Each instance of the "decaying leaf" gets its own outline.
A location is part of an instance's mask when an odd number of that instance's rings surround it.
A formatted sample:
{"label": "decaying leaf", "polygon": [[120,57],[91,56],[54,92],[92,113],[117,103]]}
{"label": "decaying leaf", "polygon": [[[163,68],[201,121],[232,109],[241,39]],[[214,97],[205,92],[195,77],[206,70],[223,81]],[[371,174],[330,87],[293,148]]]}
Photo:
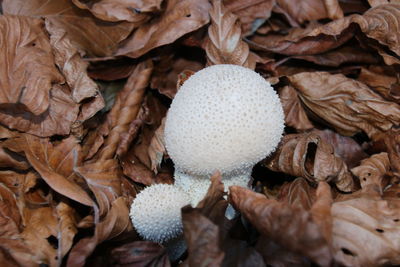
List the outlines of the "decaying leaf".
{"label": "decaying leaf", "polygon": [[206,54],[207,52],[208,65],[223,64],[232,64],[249,67],[249,68],[254,69],[256,64],[255,55],[250,52],[247,44],[241,38],[241,29],[236,16],[230,12],[226,10],[222,4],[222,0],[214,0],[212,3],[212,7],[209,12],[211,20],[211,24],[208,29],[208,38],[205,45]]}
{"label": "decaying leaf", "polygon": [[369,137],[373,138],[377,133],[388,130],[394,125],[400,125],[400,106],[392,102],[387,101],[377,94],[372,91],[364,84],[355,80],[348,78],[341,74],[332,75],[326,72],[306,72],[287,77],[298,92],[302,103],[310,110],[326,122],[333,126],[338,132],[344,135],[353,135],[361,131],[367,133]]}
{"label": "decaying leaf", "polygon": [[148,148],[148,152],[151,162],[151,170],[157,174],[159,168],[164,155],[166,152],[164,137],[165,119],[167,118],[164,118],[161,123],[161,124],[157,130],[156,130]]}
{"label": "decaying leaf", "polygon": [[359,178],[362,189],[370,185],[376,185],[383,193],[383,190],[389,181],[385,179],[385,175],[389,172],[390,168],[390,164],[388,155],[385,151],[374,155],[366,159],[362,160],[360,166],[351,169],[352,173]]}
{"label": "decaying leaf", "polygon": [[[256,228],[261,233],[283,247],[289,250],[303,255],[308,257],[317,263],[322,266],[329,266],[332,260],[332,256],[329,245],[323,232],[319,225],[315,222],[311,214],[300,207],[293,207],[285,203],[281,203],[274,200],[268,200],[265,196],[244,188],[233,186],[230,190],[229,198],[232,203]],[[324,208],[330,209],[329,206]]]}
{"label": "decaying leaf", "polygon": [[329,144],[324,142],[317,134],[309,133],[303,134],[293,134],[284,136],[280,146],[271,158],[267,161],[266,166],[272,170],[279,171],[295,176],[303,177],[312,182],[325,181],[335,183],[340,190],[347,192],[354,190],[354,183],[351,175],[342,159],[336,155],[333,147]]}
{"label": "decaying leaf", "polygon": [[171,43],[180,37],[199,28],[208,23],[209,19],[208,12],[210,5],[207,0],[172,0],[167,2],[164,13],[159,17],[149,23],[142,26],[137,29],[132,36],[127,39],[124,43],[117,51],[117,55],[125,55],[131,57],[136,58],[144,54],[154,48]]}

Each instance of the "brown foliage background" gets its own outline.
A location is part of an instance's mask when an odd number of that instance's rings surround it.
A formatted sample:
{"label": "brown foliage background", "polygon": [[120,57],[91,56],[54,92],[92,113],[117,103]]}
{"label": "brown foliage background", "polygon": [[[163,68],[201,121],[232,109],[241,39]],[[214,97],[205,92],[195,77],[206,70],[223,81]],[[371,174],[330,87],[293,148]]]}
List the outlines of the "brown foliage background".
{"label": "brown foliage background", "polygon": [[[314,266],[384,266],[400,264],[400,134],[400,1],[374,0],[308,0],[300,1],[278,0],[88,0],[2,0],[0,12],[0,265],[15,266]],[[252,190],[232,186],[227,198],[219,174],[212,177],[212,184],[207,194],[197,207],[184,207],[182,214],[187,253],[172,263],[162,245],[142,240],[135,231],[128,216],[130,204],[143,187],[159,183],[173,183],[173,164],[168,158],[163,139],[165,117],[171,102],[182,83],[198,70],[213,64],[236,64],[255,70],[271,83],[279,95],[285,114],[285,134],[275,153],[254,167]],[[237,209],[236,217],[229,220],[225,216],[226,207]]]}

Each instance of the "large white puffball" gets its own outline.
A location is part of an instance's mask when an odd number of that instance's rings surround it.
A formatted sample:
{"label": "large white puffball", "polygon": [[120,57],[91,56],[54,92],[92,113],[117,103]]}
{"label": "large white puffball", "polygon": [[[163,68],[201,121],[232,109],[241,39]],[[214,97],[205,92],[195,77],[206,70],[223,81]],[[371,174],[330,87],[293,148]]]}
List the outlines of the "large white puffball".
{"label": "large white puffball", "polygon": [[130,216],[133,224],[138,233],[146,240],[161,243],[172,239],[182,234],[183,230],[181,216],[181,208],[191,203],[191,199],[187,194],[179,188],[173,185],[157,184],[146,188],[138,194],[131,205]]}
{"label": "large white puffball", "polygon": [[239,172],[252,166],[270,154],[277,146],[281,138],[284,127],[284,113],[278,96],[269,83],[257,73],[249,69],[235,65],[215,65],[203,69],[191,76],[181,87],[173,100],[167,116],[165,128],[165,136],[166,148],[176,167],[189,174],[210,175],[217,170],[223,173]]}

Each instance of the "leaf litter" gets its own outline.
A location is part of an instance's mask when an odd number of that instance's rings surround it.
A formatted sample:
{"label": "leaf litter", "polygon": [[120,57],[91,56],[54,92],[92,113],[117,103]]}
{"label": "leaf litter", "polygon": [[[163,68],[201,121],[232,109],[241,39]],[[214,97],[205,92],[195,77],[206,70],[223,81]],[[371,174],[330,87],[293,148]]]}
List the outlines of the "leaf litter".
{"label": "leaf litter", "polygon": [[[0,79],[0,262],[9,266],[313,266],[386,266],[400,264],[400,179],[400,68],[400,1],[376,1],[308,0],[295,3],[285,0],[200,0],[110,0],[92,1],[40,0],[28,1],[2,0],[1,4],[0,33],[1,58]],[[129,208],[137,193],[146,186],[159,183],[173,184],[173,165],[167,154],[163,138],[165,117],[172,99],[184,81],[199,69],[216,64],[234,64],[252,68],[273,84],[281,99],[285,115],[285,134],[277,150],[253,169],[253,190],[234,186],[224,193],[220,175],[214,175],[207,196],[195,207],[182,208],[183,228],[188,251],[178,260],[171,262],[163,245],[140,239],[129,218]],[[236,208],[236,217],[225,218],[226,207]]]}

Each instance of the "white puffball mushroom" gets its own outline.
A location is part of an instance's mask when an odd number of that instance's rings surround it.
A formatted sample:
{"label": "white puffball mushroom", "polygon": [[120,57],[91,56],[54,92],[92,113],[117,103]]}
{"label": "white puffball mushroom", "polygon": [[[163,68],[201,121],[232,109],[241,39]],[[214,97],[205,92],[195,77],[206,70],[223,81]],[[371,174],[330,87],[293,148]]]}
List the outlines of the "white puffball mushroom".
{"label": "white puffball mushroom", "polygon": [[257,73],[247,68],[235,65],[213,65],[197,72],[186,80],[175,96],[168,112],[165,127],[165,142],[168,153],[177,168],[190,175],[210,176],[214,171],[218,170],[223,174],[223,178],[232,175],[244,173],[250,174],[252,166],[275,150],[281,138],[284,127],[284,113],[278,96],[269,83]]}
{"label": "white puffball mushroom", "polygon": [[190,197],[183,191],[180,188],[173,185],[161,184],[157,184],[148,187],[141,191],[136,197],[131,205],[130,216],[133,224],[140,236],[147,240],[160,243],[165,242],[179,236],[183,231],[181,215],[181,208],[186,205],[190,204]]}

